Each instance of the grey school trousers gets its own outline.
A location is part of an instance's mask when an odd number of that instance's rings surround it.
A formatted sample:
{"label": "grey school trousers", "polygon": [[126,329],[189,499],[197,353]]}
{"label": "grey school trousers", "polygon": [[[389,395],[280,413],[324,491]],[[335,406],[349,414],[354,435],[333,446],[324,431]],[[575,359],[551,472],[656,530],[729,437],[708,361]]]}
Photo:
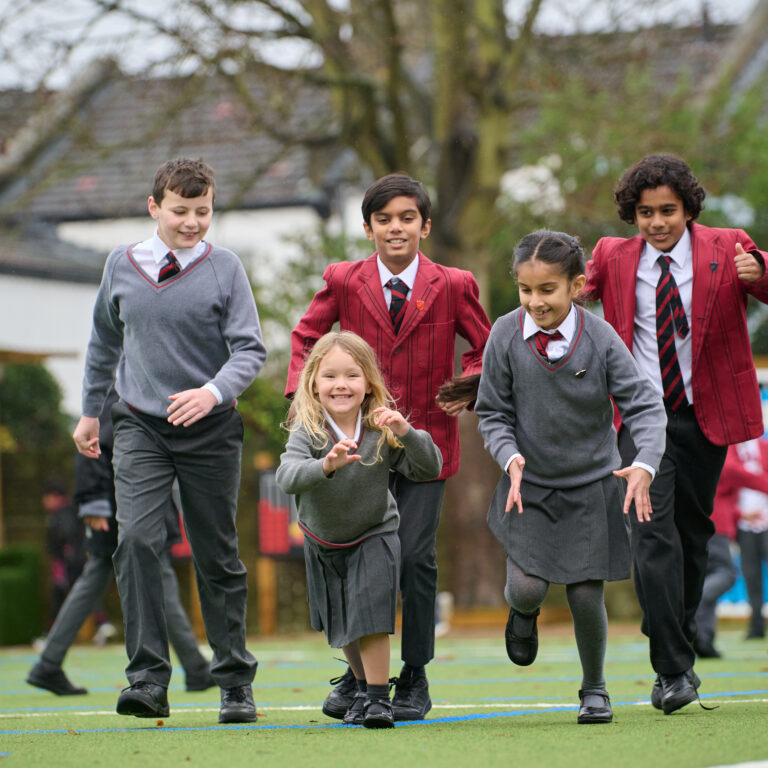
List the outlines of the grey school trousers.
{"label": "grey school trousers", "polygon": [[[86,619],[95,609],[114,575],[112,559],[108,556],[90,554],[83,570],[70,591],[46,639],[45,647],[39,660],[46,671],[54,672],[61,668],[66,655]],[[198,644],[188,618],[180,602],[178,582],[167,550],[163,554],[161,560],[163,592],[165,601],[165,612],[170,642],[188,676],[202,676],[207,672],[208,663],[199,651]]]}
{"label": "grey school trousers", "polygon": [[113,407],[114,443],[113,453],[119,544],[113,558],[122,605],[129,662],[125,672],[131,684],[144,680],[167,688],[171,674],[161,572],[161,560],[166,537],[164,512],[174,478],[178,478],[185,529],[190,543],[208,641],[214,653],[210,672],[220,687],[229,688],[252,683],[257,662],[245,648],[247,573],[239,557],[235,517],[239,489],[243,427],[241,418],[235,409],[210,415],[189,427],[175,427],[164,419],[135,412],[120,401]]}
{"label": "grey school trousers", "polygon": [[434,656],[435,626],[435,609],[437,586],[436,536],[445,486],[445,480],[430,482],[415,482],[396,472],[390,472],[389,487],[396,501],[400,518],[398,533],[401,549],[400,584],[402,620],[401,658],[408,665],[417,667],[426,665]]}

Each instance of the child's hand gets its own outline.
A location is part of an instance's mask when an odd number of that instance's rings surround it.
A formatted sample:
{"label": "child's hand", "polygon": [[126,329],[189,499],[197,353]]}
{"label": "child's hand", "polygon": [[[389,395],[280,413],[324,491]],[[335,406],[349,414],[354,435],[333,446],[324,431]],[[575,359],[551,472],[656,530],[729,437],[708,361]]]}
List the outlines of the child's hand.
{"label": "child's hand", "polygon": [[741,279],[751,283],[760,279],[763,275],[764,269],[753,254],[745,252],[741,243],[736,243],[736,254],[734,258],[734,262],[737,272],[737,276]]}
{"label": "child's hand", "polygon": [[82,521],[95,531],[109,531],[109,526],[108,519],[100,516],[85,516]]}
{"label": "child's hand", "polygon": [[403,416],[397,411],[385,407],[381,407],[374,410],[374,414],[378,414],[376,421],[377,426],[389,426],[393,433],[399,437],[403,437],[409,430],[410,426]]}
{"label": "child's hand", "polygon": [[462,400],[457,400],[449,402],[442,401],[438,398],[436,401],[437,405],[450,416],[457,416],[477,398],[468,397]]}
{"label": "child's hand", "polygon": [[520,487],[522,476],[522,471],[525,464],[525,460],[522,456],[518,456],[511,461],[507,469],[511,482],[511,486],[508,495],[505,509],[505,513],[511,512],[514,506],[517,506],[519,515],[523,513],[522,502],[520,491]]}
{"label": "child's hand", "polygon": [[638,522],[650,522],[652,512],[649,490],[652,478],[651,474],[643,468],[635,466],[630,466],[613,472],[614,476],[625,478],[627,482],[627,489],[624,502],[623,512],[628,515],[632,500],[635,504]]}
{"label": "child's hand", "polygon": [[361,460],[361,456],[350,452],[356,450],[357,446],[354,440],[350,439],[344,439],[335,444],[323,460],[322,467],[325,474],[329,475],[338,469],[351,463]]}
{"label": "child's hand", "polygon": [[73,435],[73,439],[76,445],[77,451],[81,454],[89,458],[98,458],[101,453],[99,442],[99,420],[95,417],[82,416],[77,425]]}
{"label": "child's hand", "polygon": [[216,397],[210,390],[203,388],[198,388],[184,391],[170,395],[168,399],[173,402],[167,409],[169,416],[167,420],[174,426],[182,425],[187,427],[205,417],[217,403]]}

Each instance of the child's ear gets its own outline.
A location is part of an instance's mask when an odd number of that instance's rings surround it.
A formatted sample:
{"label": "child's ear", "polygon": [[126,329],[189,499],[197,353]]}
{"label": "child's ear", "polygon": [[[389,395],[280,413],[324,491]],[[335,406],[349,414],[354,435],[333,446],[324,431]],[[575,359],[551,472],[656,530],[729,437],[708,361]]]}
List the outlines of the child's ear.
{"label": "child's ear", "polygon": [[571,287],[572,296],[576,296],[580,294],[584,288],[586,284],[586,275],[582,274],[579,274],[572,280]]}
{"label": "child's ear", "polygon": [[376,241],[375,240],[373,232],[371,228],[366,221],[363,224],[365,233],[368,239],[372,242]]}
{"label": "child's ear", "polygon": [[153,219],[158,219],[159,215],[159,207],[155,201],[153,196],[149,196],[148,201],[148,210]]}
{"label": "child's ear", "polygon": [[427,219],[423,224],[421,230],[421,238],[423,239],[427,238],[430,233],[431,229],[431,219]]}

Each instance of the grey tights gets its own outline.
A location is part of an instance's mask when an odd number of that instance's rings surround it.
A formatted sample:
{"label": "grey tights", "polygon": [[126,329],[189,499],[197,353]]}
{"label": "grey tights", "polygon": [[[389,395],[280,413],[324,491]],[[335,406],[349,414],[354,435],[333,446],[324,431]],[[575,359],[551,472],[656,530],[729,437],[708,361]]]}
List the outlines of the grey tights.
{"label": "grey tights", "polygon": [[[607,630],[607,618],[603,596],[603,581],[590,580],[566,585],[566,594],[574,625],[575,638],[583,672],[582,690],[605,690],[604,665]],[[504,593],[508,604],[521,614],[533,614],[543,602],[550,583],[538,577],[525,574],[513,561],[507,558],[507,581]],[[525,628],[516,623],[524,633]]]}

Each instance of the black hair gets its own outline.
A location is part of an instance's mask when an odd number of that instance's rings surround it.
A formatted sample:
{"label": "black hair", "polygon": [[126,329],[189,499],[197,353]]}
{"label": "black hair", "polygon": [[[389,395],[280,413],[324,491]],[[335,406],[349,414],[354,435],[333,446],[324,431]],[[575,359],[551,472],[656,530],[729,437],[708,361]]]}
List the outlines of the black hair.
{"label": "black hair", "polygon": [[701,211],[706,193],[685,161],[673,154],[653,154],[645,157],[626,170],[619,181],[614,191],[614,198],[619,216],[627,224],[634,224],[636,220],[636,208],[644,190],[667,186],[682,200],[685,213],[693,219],[697,218]]}
{"label": "black hair", "polygon": [[403,173],[392,173],[377,180],[366,191],[362,204],[362,212],[365,223],[370,227],[372,215],[384,208],[391,199],[401,196],[415,198],[418,210],[422,218],[422,225],[430,219],[431,203],[430,198],[423,185],[418,181]]}
{"label": "black hair", "polygon": [[515,274],[519,265],[534,259],[557,266],[568,279],[572,280],[578,276],[585,273],[585,263],[584,252],[577,238],[562,232],[543,230],[538,230],[523,237],[515,248],[512,267]]}

